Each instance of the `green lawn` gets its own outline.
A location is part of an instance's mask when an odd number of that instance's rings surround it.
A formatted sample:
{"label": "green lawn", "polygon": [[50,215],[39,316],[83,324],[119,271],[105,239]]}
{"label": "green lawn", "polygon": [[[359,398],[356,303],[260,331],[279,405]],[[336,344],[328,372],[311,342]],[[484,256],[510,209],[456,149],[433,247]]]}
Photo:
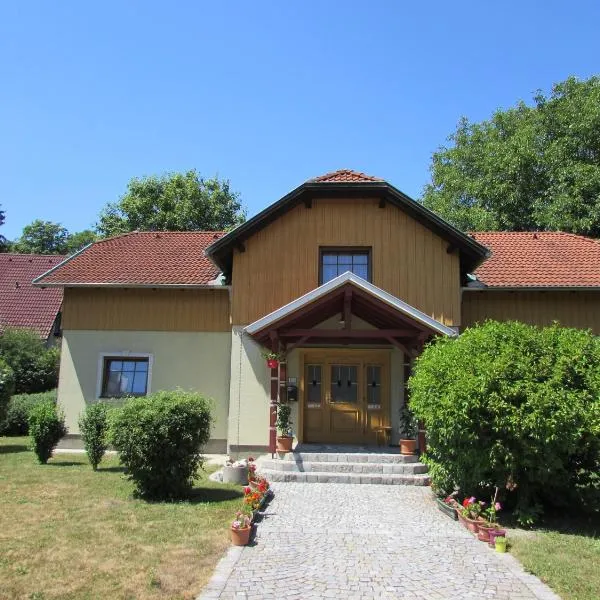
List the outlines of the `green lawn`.
{"label": "green lawn", "polygon": [[0,438],[0,594],[2,598],[20,598],[33,600],[64,599],[170,599],[195,597],[209,578],[215,564],[229,544],[228,524],[241,501],[242,493],[239,488],[211,483],[204,475],[198,479],[192,501],[176,503],[150,503],[132,498],[132,484],[126,480],[116,458],[105,458],[97,472],[93,472],[84,454],[58,454],[45,465],[39,465],[33,453],[27,450],[28,438]]}
{"label": "green lawn", "polygon": [[583,521],[571,521],[563,519],[553,519],[546,525],[546,529],[529,532],[509,532],[511,551],[527,570],[540,578],[565,600],[600,600],[600,526],[598,519]]}

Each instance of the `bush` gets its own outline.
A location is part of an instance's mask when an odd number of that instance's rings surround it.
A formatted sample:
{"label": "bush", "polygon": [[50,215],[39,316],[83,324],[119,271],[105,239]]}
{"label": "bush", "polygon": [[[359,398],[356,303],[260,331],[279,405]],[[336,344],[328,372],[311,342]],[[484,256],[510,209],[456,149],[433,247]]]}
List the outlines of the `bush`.
{"label": "bush", "polygon": [[111,442],[120,454],[120,458],[136,488],[139,495],[153,499],[172,499],[184,497],[189,491],[198,467],[201,463],[201,449],[209,439],[212,419],[209,402],[198,393],[178,391],[161,391],[146,397],[135,398],[129,401],[113,415]]}
{"label": "bush", "polygon": [[0,358],[0,423],[4,420],[10,398],[14,390],[14,375],[13,371],[5,361]]}
{"label": "bush", "polygon": [[54,449],[60,440],[67,432],[64,421],[64,416],[53,400],[46,400],[37,404],[31,409],[29,417],[29,430],[31,438],[32,448],[37,456],[40,463],[45,465],[52,454]]}
{"label": "bush", "polygon": [[440,492],[447,493],[458,487],[463,494],[489,498],[495,485],[500,488],[522,524],[531,524],[548,506],[598,505],[600,487],[597,476],[600,464],[600,339],[589,332],[552,326],[542,329],[516,322],[504,323],[490,322],[468,329],[457,339],[440,339],[428,346],[417,360],[409,385],[412,408],[418,418],[425,420],[428,441],[425,460],[429,466],[433,484]]}
{"label": "bush", "polygon": [[0,424],[0,435],[16,436],[27,435],[29,432],[29,426],[28,422],[30,410],[38,403],[49,400],[56,402],[56,389],[52,391],[34,394],[23,394],[12,396],[8,404],[8,408],[4,419]]}
{"label": "bush", "polygon": [[47,348],[36,332],[28,329],[15,329],[7,328],[0,337],[0,355],[13,369],[15,376],[15,390],[17,394],[42,392],[50,390],[56,387],[58,382],[58,371],[60,354],[59,349],[55,347]]}
{"label": "bush", "polygon": [[94,471],[96,470],[103,457],[108,445],[108,435],[109,423],[107,406],[103,403],[95,403],[87,406],[85,412],[80,416],[79,423],[81,434],[88,457]]}

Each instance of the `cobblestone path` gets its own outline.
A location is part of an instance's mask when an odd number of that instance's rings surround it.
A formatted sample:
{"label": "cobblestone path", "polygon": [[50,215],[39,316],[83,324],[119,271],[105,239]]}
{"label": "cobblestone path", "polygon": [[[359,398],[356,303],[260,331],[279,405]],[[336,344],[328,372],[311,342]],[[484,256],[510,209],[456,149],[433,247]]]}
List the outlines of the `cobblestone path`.
{"label": "cobblestone path", "polygon": [[258,526],[254,545],[243,548],[232,548],[218,566],[215,574],[199,598],[203,600],[222,599],[295,599],[330,598],[357,599],[382,598],[431,600],[472,598],[479,599],[492,598],[500,600],[557,599],[556,595],[537,578],[524,572],[518,561],[508,554],[496,553],[437,510],[428,487],[333,484],[275,483],[275,496]]}

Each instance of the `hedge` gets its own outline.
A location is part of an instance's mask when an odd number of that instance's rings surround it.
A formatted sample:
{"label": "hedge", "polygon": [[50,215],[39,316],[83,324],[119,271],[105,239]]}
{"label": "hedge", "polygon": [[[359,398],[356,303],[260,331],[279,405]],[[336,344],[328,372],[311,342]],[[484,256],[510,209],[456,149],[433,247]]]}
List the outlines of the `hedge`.
{"label": "hedge", "polygon": [[11,367],[0,357],[0,424],[4,419],[5,415],[10,398],[14,390],[15,383],[14,380],[14,373]]}
{"label": "hedge", "polygon": [[462,494],[488,498],[497,485],[522,524],[531,524],[549,507],[573,507],[595,510],[600,504],[600,339],[587,331],[553,326],[539,329],[522,323],[489,321],[484,324],[468,329],[457,339],[441,338],[429,345],[417,360],[409,383],[411,408],[427,427],[427,451],[423,459],[429,466],[433,485],[443,494],[459,489]]}
{"label": "hedge", "polygon": [[21,394],[12,396],[9,402],[4,420],[0,422],[0,435],[17,436],[27,435],[29,432],[28,420],[31,409],[37,404],[49,400],[56,402],[56,389],[52,391],[32,394]]}

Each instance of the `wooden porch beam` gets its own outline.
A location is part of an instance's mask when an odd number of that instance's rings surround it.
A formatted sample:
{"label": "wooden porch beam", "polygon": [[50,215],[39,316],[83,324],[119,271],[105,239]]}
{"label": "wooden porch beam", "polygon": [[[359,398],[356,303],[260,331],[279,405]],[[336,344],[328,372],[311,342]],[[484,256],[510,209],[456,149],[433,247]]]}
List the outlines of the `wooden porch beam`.
{"label": "wooden porch beam", "polygon": [[288,353],[305,343],[309,338],[310,340],[310,336],[304,336],[295,342],[291,344],[286,344],[286,353]]}
{"label": "wooden porch beam", "polygon": [[343,308],[344,328],[346,330],[350,330],[351,328],[352,313],[351,309],[352,297],[352,291],[351,287],[347,287],[344,293],[344,304]]}
{"label": "wooden porch beam", "polygon": [[279,331],[280,337],[295,337],[326,338],[381,338],[386,339],[389,337],[400,337],[415,336],[415,330],[395,329],[352,330],[338,329],[334,330],[326,329],[316,329],[292,329]]}

